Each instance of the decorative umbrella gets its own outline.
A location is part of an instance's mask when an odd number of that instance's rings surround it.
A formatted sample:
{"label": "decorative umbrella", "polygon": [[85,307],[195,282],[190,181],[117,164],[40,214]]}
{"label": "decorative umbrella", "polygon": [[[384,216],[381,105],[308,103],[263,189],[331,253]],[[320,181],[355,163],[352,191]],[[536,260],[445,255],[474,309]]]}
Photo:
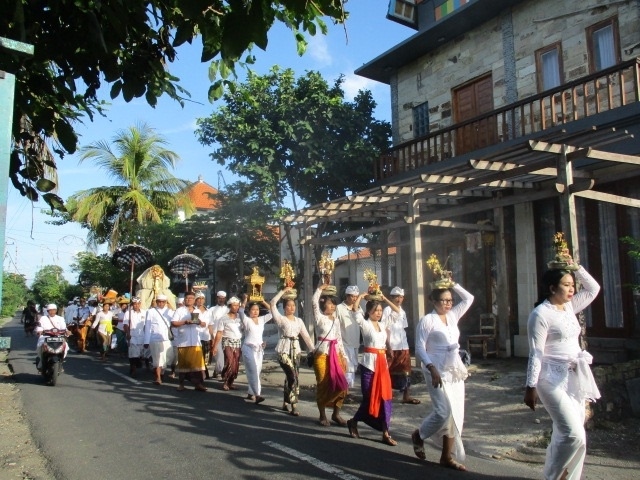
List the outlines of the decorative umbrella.
{"label": "decorative umbrella", "polygon": [[186,291],[188,291],[188,275],[197,272],[203,268],[204,264],[203,260],[197,256],[192,254],[185,253],[178,255],[168,262],[168,265],[172,273],[184,276],[186,287]]}
{"label": "decorative umbrella", "polygon": [[135,244],[130,244],[118,248],[114,253],[112,257],[112,264],[125,271],[130,269],[130,287],[129,292],[133,295],[132,289],[133,289],[134,266],[144,266],[153,262],[153,252],[149,249],[143,246]]}

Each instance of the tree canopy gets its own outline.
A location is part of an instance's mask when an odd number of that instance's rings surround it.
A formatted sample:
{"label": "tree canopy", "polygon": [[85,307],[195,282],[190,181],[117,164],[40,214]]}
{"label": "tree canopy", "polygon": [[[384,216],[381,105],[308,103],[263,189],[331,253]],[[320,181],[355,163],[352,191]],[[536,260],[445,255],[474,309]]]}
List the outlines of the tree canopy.
{"label": "tree canopy", "polygon": [[27,0],[0,0],[0,36],[34,45],[35,54],[27,59],[0,48],[0,69],[16,73],[16,90],[13,132],[14,148],[11,159],[10,176],[15,188],[33,200],[37,200],[39,192],[49,192],[43,197],[52,208],[64,209],[61,199],[51,192],[56,183],[45,180],[47,169],[55,169],[55,161],[43,139],[50,139],[53,150],[60,155],[75,152],[78,140],[73,124],[84,117],[104,113],[98,91],[104,84],[111,85],[110,94],[111,99],[121,96],[127,101],[141,97],[154,107],[159,97],[165,94],[182,103],[189,94],[180,87],[180,79],[171,74],[169,65],[177,59],[177,48],[200,37],[202,43],[201,62],[211,62],[209,98],[214,99],[221,97],[225,86],[233,88],[236,64],[253,63],[253,46],[264,50],[267,46],[267,32],[277,22],[287,25],[292,31],[300,53],[305,49],[305,34],[327,33],[324,17],[342,23],[346,17],[342,0],[255,0],[251,1],[235,0],[59,0],[55,2],[35,2]]}
{"label": "tree canopy", "polygon": [[36,272],[34,280],[31,287],[35,301],[42,306],[48,303],[56,303],[58,307],[66,305],[67,301],[67,292],[69,284],[63,275],[63,268],[55,265],[46,265]]}
{"label": "tree canopy", "polygon": [[151,128],[144,124],[117,132],[113,140],[113,147],[105,141],[99,141],[82,149],[81,161],[92,160],[118,185],[98,187],[77,192],[69,199],[68,208],[71,219],[88,228],[90,243],[97,244],[107,241],[111,253],[116,249],[123,232],[147,223],[159,223],[164,217],[175,213],[180,207],[187,211],[194,209],[185,191],[188,183],[173,176],[170,170],[174,168],[179,158],[175,153],[165,148],[166,141]]}
{"label": "tree canopy", "polygon": [[[289,205],[298,210],[298,200],[310,204],[317,204],[370,188],[374,184],[373,161],[390,146],[391,128],[388,122],[376,120],[373,115],[376,104],[369,91],[360,91],[353,101],[346,101],[340,76],[331,86],[318,72],[308,72],[297,80],[292,69],[283,70],[275,66],[267,75],[260,75],[250,72],[247,81],[223,95],[224,105],[206,118],[199,119],[196,133],[201,143],[216,147],[210,155],[213,160],[228,167],[234,173],[248,179],[249,183],[260,192],[265,201],[272,202],[285,214]],[[290,258],[296,259],[293,250]]]}
{"label": "tree canopy", "polygon": [[21,274],[13,273],[3,272],[2,306],[0,314],[3,316],[13,316],[18,308],[25,305],[26,303],[28,291],[25,276]]}

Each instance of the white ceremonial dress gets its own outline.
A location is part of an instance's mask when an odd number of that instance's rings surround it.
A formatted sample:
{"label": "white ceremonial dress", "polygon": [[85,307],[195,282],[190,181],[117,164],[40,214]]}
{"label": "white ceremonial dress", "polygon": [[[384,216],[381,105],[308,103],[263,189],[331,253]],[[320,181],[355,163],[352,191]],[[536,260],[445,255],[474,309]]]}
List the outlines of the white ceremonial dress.
{"label": "white ceremonial dress", "polygon": [[[451,289],[462,299],[446,314],[447,324],[444,324],[435,310],[421,318],[416,330],[416,356],[420,359],[423,374],[432,402],[433,410],[420,425],[419,432],[422,439],[430,438],[441,448],[443,435],[454,439],[453,455],[460,461],[465,461],[465,452],[461,439],[464,417],[465,386],[464,381],[468,375],[467,370],[459,356],[459,341],[460,331],[457,323],[472,304],[474,297],[458,284]],[[442,379],[442,388],[433,388],[430,371],[425,367],[431,362],[438,371]]]}
{"label": "white ceremonial dress", "polygon": [[595,401],[600,395],[589,366],[593,357],[587,352],[581,350],[579,343],[581,328],[576,315],[591,303],[599,292],[600,286],[581,266],[575,273],[576,280],[584,286],[561,310],[546,300],[531,312],[528,321],[529,360],[527,372],[527,386],[536,388],[540,399],[553,421],[553,430],[550,443],[547,449],[543,478],[556,480],[561,477],[565,469],[568,473],[566,480],[580,480],[586,453],[585,412],[585,400]]}

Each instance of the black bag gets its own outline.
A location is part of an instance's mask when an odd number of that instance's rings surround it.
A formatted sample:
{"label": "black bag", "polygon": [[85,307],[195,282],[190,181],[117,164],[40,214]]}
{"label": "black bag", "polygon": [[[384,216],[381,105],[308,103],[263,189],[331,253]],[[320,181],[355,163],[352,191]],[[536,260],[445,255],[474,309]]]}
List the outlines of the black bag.
{"label": "black bag", "polygon": [[464,349],[459,349],[459,354],[463,363],[468,368],[471,364],[471,356],[470,352]]}
{"label": "black bag", "polygon": [[312,368],[314,364],[315,352],[309,352],[308,351],[306,360],[307,362],[307,366],[310,368]]}

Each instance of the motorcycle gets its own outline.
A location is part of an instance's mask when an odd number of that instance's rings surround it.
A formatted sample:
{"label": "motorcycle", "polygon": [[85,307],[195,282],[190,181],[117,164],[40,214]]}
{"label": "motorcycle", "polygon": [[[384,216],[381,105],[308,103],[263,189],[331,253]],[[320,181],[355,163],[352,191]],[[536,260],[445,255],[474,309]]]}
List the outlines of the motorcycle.
{"label": "motorcycle", "polygon": [[42,346],[42,359],[41,372],[47,384],[51,386],[55,386],[62,367],[62,363],[67,349],[67,344],[65,334],[65,330],[59,330],[55,329],[45,331],[41,334],[45,337]]}

